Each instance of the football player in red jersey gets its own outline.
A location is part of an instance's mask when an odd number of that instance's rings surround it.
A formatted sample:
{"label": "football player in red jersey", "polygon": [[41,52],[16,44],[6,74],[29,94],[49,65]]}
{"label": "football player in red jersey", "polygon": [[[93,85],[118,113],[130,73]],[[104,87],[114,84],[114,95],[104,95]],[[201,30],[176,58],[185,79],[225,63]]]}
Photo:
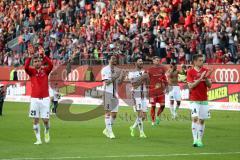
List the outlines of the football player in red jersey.
{"label": "football player in red jersey", "polygon": [[204,133],[205,123],[205,119],[211,118],[210,117],[208,102],[207,90],[211,87],[212,83],[210,78],[209,78],[213,70],[209,70],[203,67],[203,56],[198,54],[193,56],[193,68],[189,69],[187,73],[187,81],[190,91],[190,104],[192,115],[192,127],[193,143],[193,147],[201,147],[203,146],[202,139]]}
{"label": "football player in red jersey", "polygon": [[[39,54],[35,55],[33,55],[34,53],[34,49],[30,49],[30,56],[26,59],[25,64],[25,70],[28,75],[29,75],[31,83],[32,90],[31,91],[31,100],[30,104],[29,117],[33,118],[33,127],[37,140],[34,144],[42,144],[40,133],[40,126],[39,121],[40,117],[43,120],[45,128],[45,141],[47,144],[50,140],[49,130],[50,126],[49,121],[50,115],[49,117],[50,111],[50,103],[49,92],[48,77],[51,71],[52,71],[53,65],[50,59],[46,56],[44,56],[44,52],[41,48]],[[33,66],[30,67],[31,60],[33,62]],[[43,66],[43,62],[47,64],[47,66]],[[40,58],[43,57],[43,59]]]}
{"label": "football player in red jersey", "polygon": [[[153,60],[153,67],[152,67],[148,69],[149,79],[149,98],[151,106],[151,112],[152,124],[153,126],[160,123],[160,115],[163,111],[165,107],[165,91],[168,85],[167,80],[165,73],[166,72],[164,67],[159,63],[160,61],[159,57],[155,56],[152,60]],[[158,102],[160,106],[157,113],[157,118],[156,115],[155,111],[156,109],[156,105]]]}

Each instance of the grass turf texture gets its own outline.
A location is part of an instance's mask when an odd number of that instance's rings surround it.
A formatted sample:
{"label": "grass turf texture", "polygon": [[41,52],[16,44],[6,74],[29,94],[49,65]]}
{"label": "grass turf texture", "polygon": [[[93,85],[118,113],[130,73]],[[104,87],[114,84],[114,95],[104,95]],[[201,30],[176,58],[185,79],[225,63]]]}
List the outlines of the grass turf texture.
{"label": "grass turf texture", "polygon": [[[135,120],[132,108],[128,107],[124,107],[120,108],[119,116],[115,123],[113,129],[117,139],[111,140],[103,136],[102,131],[104,128],[104,123],[103,116],[96,119],[84,122],[68,122],[60,120],[55,117],[51,117],[51,140],[50,144],[43,144],[39,146],[33,145],[35,141],[35,137],[33,133],[31,120],[28,116],[28,108],[29,104],[25,103],[4,103],[4,116],[0,118],[0,160],[4,159],[19,158],[38,158],[47,159],[49,158],[64,159],[63,157],[73,157],[70,159],[129,159],[133,160],[137,159],[152,160],[162,159],[175,160],[189,160],[193,159],[202,160],[209,160],[213,159],[224,160],[235,160],[240,159],[240,112],[226,111],[211,111],[212,118],[206,123],[206,128],[203,142],[205,146],[202,148],[193,148],[192,144],[191,123],[188,110],[179,110],[181,117],[179,120],[174,121],[167,118],[170,117],[168,109],[165,109],[163,119],[158,126],[152,127],[150,122],[145,122],[144,127],[145,132],[148,138],[142,140],[138,136],[138,131],[136,129],[137,137],[130,137],[129,127]],[[85,112],[94,106],[72,106],[71,111],[75,113]],[[43,140],[43,125],[41,125],[41,135]]]}

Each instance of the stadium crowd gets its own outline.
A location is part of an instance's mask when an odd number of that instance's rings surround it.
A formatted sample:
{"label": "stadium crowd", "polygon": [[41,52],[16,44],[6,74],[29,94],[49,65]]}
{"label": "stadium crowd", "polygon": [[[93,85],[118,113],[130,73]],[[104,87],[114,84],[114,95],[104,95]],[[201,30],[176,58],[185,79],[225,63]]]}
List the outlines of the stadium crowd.
{"label": "stadium crowd", "polygon": [[[40,52],[44,49],[46,54],[53,58],[55,65],[71,61],[78,64],[101,63],[106,64],[108,55],[117,53],[120,63],[130,63],[137,57],[142,57],[145,62],[150,61],[153,56],[160,56],[162,64],[168,64],[171,62],[190,64],[193,55],[197,53],[203,54],[205,58],[205,62],[211,64],[240,64],[240,15],[239,0],[128,0],[2,0],[0,3],[0,65],[16,66],[23,64],[30,48]],[[17,39],[17,49],[11,48],[8,42],[14,38]]]}

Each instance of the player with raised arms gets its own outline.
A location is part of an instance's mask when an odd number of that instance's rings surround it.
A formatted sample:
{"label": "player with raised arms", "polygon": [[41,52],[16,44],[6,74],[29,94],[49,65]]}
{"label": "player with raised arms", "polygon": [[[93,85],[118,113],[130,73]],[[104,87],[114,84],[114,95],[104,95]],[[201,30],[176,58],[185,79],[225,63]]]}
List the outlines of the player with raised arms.
{"label": "player with raised arms", "polygon": [[[31,83],[31,100],[30,104],[29,117],[33,118],[33,128],[37,140],[34,144],[38,145],[42,144],[40,132],[40,128],[39,119],[42,119],[44,124],[45,130],[44,132],[45,136],[45,142],[48,143],[50,142],[50,133],[49,135],[50,124],[49,120],[50,116],[50,101],[49,92],[48,77],[51,71],[52,71],[53,65],[50,59],[45,54],[44,56],[44,51],[41,47],[38,53],[34,55],[34,50],[33,48],[29,50],[29,57],[26,59],[25,64],[25,70],[28,75],[29,75]],[[30,65],[31,61],[33,62],[33,66],[31,68]],[[47,66],[42,65],[46,62]]]}

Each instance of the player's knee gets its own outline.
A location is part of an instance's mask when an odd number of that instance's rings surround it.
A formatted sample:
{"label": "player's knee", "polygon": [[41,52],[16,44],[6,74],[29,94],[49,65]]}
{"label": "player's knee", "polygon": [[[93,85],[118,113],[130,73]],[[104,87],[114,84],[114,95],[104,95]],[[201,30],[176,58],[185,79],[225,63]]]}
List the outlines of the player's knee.
{"label": "player's knee", "polygon": [[105,116],[109,117],[111,114],[110,112],[105,112]]}
{"label": "player's knee", "polygon": [[165,104],[161,104],[161,106],[160,106],[162,110],[165,108]]}
{"label": "player's knee", "polygon": [[142,120],[144,120],[148,117],[147,116],[146,112],[143,112],[142,115]]}
{"label": "player's knee", "polygon": [[204,120],[200,119],[199,120],[199,124],[203,125],[204,124]]}
{"label": "player's knee", "polygon": [[198,119],[199,118],[196,117],[192,118],[192,121],[195,123],[199,122],[198,121]]}
{"label": "player's knee", "polygon": [[38,124],[39,123],[39,119],[37,118],[36,117],[33,121],[34,124]]}
{"label": "player's knee", "polygon": [[47,119],[43,119],[44,124],[48,124],[49,122],[49,120]]}
{"label": "player's knee", "polygon": [[110,116],[114,119],[118,118],[117,117],[117,113],[116,115],[115,113]]}
{"label": "player's knee", "polygon": [[182,101],[177,101],[177,105],[180,106],[181,102]]}
{"label": "player's knee", "polygon": [[156,107],[156,105],[152,105],[151,108],[153,111]]}

